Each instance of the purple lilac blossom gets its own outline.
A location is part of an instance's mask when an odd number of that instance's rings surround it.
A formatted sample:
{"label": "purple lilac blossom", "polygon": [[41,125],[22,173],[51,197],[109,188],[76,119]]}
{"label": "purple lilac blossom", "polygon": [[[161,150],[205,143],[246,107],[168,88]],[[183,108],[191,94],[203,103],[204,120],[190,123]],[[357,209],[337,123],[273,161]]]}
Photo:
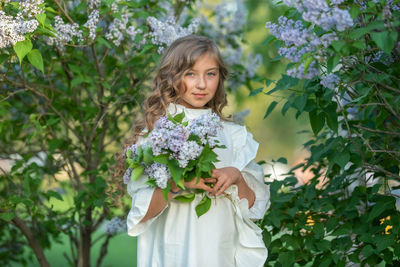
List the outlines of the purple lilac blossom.
{"label": "purple lilac blossom", "polygon": [[131,175],[133,170],[132,168],[128,168],[125,172],[123,176],[123,180],[124,184],[128,184],[129,183],[131,179]]}
{"label": "purple lilac blossom", "polygon": [[145,171],[148,175],[151,178],[155,179],[158,187],[162,188],[163,189],[167,187],[168,180],[171,178],[171,174],[169,170],[167,165],[158,163],[153,163],[153,164],[147,167],[146,167]]}
{"label": "purple lilac blossom", "polygon": [[107,222],[105,232],[109,235],[113,235],[119,232],[126,231],[126,222],[117,217],[115,217],[110,220],[110,221]]}
{"label": "purple lilac blossom", "polygon": [[342,31],[352,26],[354,23],[352,19],[348,10],[340,9],[337,5],[343,1],[330,1],[330,6],[326,0],[305,0],[301,1],[295,0],[284,0],[283,2],[287,5],[295,8],[301,13],[304,20],[312,23],[319,26],[325,30],[331,30],[335,28],[339,31]]}
{"label": "purple lilac blossom", "polygon": [[320,84],[327,88],[334,90],[340,80],[340,78],[336,75],[331,73],[331,74],[328,75],[321,78]]}

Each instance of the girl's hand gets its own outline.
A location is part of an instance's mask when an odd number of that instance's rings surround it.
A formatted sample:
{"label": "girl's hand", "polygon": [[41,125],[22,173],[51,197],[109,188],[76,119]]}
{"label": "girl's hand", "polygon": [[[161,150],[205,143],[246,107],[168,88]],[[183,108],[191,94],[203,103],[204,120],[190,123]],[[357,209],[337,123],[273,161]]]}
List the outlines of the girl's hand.
{"label": "girl's hand", "polygon": [[216,169],[212,170],[212,178],[215,178],[217,181],[212,189],[211,193],[217,196],[218,196],[224,192],[230,185],[242,183],[244,180],[241,173],[237,168],[233,167],[226,167],[224,168]]}
{"label": "girl's hand", "polygon": [[[188,182],[183,182],[185,188],[194,189],[202,189],[209,192],[212,192],[213,188],[212,188],[208,185],[205,183],[212,184],[216,183],[217,180],[214,178],[200,178],[199,182],[197,183],[196,184],[197,178],[194,178],[194,179]],[[176,184],[172,181],[171,182],[171,189],[175,192],[180,190]]]}

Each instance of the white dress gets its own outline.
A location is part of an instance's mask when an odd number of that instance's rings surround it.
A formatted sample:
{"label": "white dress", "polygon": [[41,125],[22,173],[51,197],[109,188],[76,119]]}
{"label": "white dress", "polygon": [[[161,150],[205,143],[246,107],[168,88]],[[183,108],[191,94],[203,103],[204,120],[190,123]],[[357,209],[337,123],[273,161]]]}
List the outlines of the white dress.
{"label": "white dress", "polygon": [[[167,205],[157,216],[143,223],[139,223],[147,211],[155,188],[149,186],[145,184],[147,177],[143,175],[138,180],[128,182],[128,192],[132,198],[132,206],[127,218],[128,234],[132,236],[138,236],[138,248],[137,255],[139,267],[226,267],[250,267],[263,266],[266,260],[268,252],[262,239],[262,230],[250,219],[261,219],[264,215],[269,206],[269,187],[263,183],[264,179],[263,169],[252,160],[256,157],[258,144],[244,126],[237,125],[231,122],[223,122],[223,130],[219,131],[218,140],[228,148],[215,150],[220,161],[215,164],[216,168],[232,166],[239,169],[248,185],[255,192],[255,203],[249,210],[247,198],[239,199],[237,185],[232,185],[224,192],[230,196],[229,200],[224,194],[212,199],[211,209],[199,218],[196,216],[195,207],[201,199],[201,195],[197,195],[192,203],[184,203],[174,200],[170,201]],[[211,113],[211,109],[190,109],[180,105],[170,104],[167,111],[172,115],[185,111],[186,118],[193,119],[205,113]],[[137,142],[143,142],[143,138]]]}

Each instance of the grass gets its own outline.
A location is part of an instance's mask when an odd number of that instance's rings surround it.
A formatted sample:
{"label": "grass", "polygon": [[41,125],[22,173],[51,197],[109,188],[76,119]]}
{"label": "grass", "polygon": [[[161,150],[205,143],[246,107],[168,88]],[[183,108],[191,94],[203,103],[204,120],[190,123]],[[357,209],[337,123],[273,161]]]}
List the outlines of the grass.
{"label": "grass", "polygon": [[[121,267],[132,267],[136,266],[137,258],[137,239],[124,233],[116,236],[111,239],[108,246],[108,252],[103,261],[101,267],[112,267],[116,266]],[[67,236],[65,235],[61,238],[64,244],[61,244],[54,242],[50,251],[45,251],[45,254],[51,266],[61,267],[70,266],[64,256],[63,257],[64,252],[70,255],[69,241]],[[96,266],[96,262],[99,254],[100,248],[102,242],[98,242],[93,245],[91,252],[91,266]],[[28,265],[30,267],[38,267],[40,266],[35,257],[34,257]],[[94,238],[95,239],[100,233],[95,233]],[[21,266],[22,265],[16,264],[10,266]]]}

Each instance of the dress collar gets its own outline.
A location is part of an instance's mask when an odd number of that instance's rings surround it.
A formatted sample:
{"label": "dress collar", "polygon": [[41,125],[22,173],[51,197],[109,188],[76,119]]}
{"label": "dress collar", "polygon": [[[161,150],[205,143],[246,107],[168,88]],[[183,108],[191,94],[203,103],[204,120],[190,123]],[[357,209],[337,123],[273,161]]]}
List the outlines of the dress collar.
{"label": "dress collar", "polygon": [[190,119],[194,119],[204,114],[206,114],[210,115],[212,112],[211,108],[200,109],[196,109],[188,108],[182,105],[173,103],[170,103],[167,109],[167,113],[168,113],[172,115],[178,114],[184,111],[185,115],[186,118],[190,120]]}

